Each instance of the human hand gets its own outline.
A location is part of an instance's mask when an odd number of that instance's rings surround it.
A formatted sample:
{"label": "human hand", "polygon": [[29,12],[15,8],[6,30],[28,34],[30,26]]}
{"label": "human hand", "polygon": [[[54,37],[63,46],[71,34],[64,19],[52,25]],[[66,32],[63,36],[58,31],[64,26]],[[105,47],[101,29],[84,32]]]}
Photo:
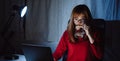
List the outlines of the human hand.
{"label": "human hand", "polygon": [[58,61],[54,58],[53,59],[54,61]]}
{"label": "human hand", "polygon": [[84,29],[86,34],[88,37],[91,44],[95,43],[94,42],[94,39],[93,38],[90,31],[89,32],[90,26],[87,26],[85,23],[83,26],[83,30]]}
{"label": "human hand", "polygon": [[86,35],[89,35],[89,29],[90,27],[85,24],[83,26],[83,30],[85,31]]}
{"label": "human hand", "polygon": [[76,30],[79,30],[84,27],[82,26],[76,26],[76,28],[75,26]]}

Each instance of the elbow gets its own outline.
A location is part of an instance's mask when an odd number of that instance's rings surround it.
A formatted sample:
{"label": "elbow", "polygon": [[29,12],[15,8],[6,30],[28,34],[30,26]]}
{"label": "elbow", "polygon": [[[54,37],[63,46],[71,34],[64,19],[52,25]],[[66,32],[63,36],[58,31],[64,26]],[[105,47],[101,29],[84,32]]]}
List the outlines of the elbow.
{"label": "elbow", "polygon": [[95,57],[100,60],[103,58],[103,54],[99,54]]}

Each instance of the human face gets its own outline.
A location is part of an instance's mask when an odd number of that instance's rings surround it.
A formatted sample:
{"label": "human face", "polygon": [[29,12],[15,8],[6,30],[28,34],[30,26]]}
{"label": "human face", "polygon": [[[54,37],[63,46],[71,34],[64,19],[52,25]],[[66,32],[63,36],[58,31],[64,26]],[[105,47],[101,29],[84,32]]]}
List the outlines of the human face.
{"label": "human face", "polygon": [[78,15],[75,15],[73,19],[74,21],[75,26],[83,26],[85,21],[85,16],[82,14]]}

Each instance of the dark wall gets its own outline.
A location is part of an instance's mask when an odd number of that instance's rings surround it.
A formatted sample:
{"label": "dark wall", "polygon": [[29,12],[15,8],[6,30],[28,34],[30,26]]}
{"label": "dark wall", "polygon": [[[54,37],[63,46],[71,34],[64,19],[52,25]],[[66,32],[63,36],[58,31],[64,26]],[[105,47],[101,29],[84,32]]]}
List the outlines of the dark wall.
{"label": "dark wall", "polygon": [[104,56],[104,61],[120,61],[120,57],[119,59],[120,55],[120,52],[119,54],[120,49],[119,45],[120,47],[120,20],[111,20],[113,21],[109,20],[111,21],[106,21],[106,22],[105,26],[106,24],[105,31],[105,48],[104,53],[105,51]]}
{"label": "dark wall", "polygon": [[23,24],[20,17],[19,13],[18,13],[14,11],[13,10],[13,5],[16,5],[20,6],[24,5],[24,0],[0,0],[0,9],[1,7],[0,12],[0,53],[3,53],[1,52],[6,51],[6,53],[9,53],[9,51],[13,53],[15,49],[18,49],[19,44],[23,39],[23,31],[22,24]]}

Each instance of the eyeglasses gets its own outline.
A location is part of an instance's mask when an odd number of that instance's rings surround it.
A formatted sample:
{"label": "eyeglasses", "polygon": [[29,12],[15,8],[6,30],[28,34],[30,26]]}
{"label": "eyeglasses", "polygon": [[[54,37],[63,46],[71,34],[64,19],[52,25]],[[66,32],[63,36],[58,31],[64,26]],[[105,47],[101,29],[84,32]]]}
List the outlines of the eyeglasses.
{"label": "eyeglasses", "polygon": [[83,22],[87,19],[82,19],[74,18],[74,21],[78,21]]}

